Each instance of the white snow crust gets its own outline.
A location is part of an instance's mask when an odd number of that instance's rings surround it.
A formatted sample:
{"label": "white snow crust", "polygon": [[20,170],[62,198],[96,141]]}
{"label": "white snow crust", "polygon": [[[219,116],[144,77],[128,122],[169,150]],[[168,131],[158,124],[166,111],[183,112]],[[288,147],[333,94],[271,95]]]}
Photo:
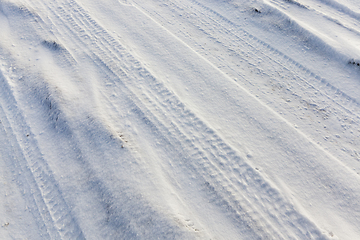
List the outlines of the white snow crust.
{"label": "white snow crust", "polygon": [[0,239],[293,239],[360,239],[360,3],[354,0],[52,0],[0,0]]}

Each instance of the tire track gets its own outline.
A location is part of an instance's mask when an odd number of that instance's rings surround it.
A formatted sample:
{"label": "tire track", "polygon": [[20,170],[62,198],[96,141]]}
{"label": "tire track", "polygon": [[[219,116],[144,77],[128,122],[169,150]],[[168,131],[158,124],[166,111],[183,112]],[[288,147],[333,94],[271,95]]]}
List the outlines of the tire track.
{"label": "tire track", "polygon": [[[178,20],[173,21],[174,26],[169,25],[168,29],[177,29],[178,33],[172,33],[190,44],[198,53],[211,62],[222,71],[231,71],[241,79],[241,84],[251,91],[260,94],[263,102],[268,101],[267,105],[275,111],[282,114],[282,109],[295,115],[290,117],[281,116],[301,125],[306,117],[305,113],[299,113],[293,110],[294,104],[283,104],[285,99],[286,102],[294,101],[300,103],[300,109],[309,109],[315,118],[324,118],[334,123],[338,129],[345,128],[346,122],[349,118],[353,129],[360,125],[360,107],[356,99],[352,98],[331,84],[325,79],[319,76],[294,60],[244,30],[215,11],[195,1],[188,4],[172,1],[167,7],[171,10],[171,15],[180,16],[183,22],[188,22],[195,29],[222,46],[229,54],[234,56],[233,63],[225,62],[221,56],[217,56],[210,48],[206,50],[206,45],[198,43],[196,39],[191,39],[181,25],[176,25]],[[242,65],[234,64],[240,62],[246,63],[264,76],[263,85],[255,84],[241,71],[248,71]],[[346,134],[347,142],[340,147],[337,145],[339,141],[325,142],[329,149],[333,148],[336,143],[335,149],[346,149],[351,146],[353,142],[357,142],[358,136],[350,130],[339,134]],[[165,19],[166,15],[161,16],[157,13],[142,6],[138,0],[134,0],[133,3],[166,27],[171,18]],[[324,128],[321,136],[313,134],[319,126],[310,120],[309,125],[313,125],[313,132],[308,131],[307,135],[320,141],[328,134]],[[352,149],[345,151],[352,159],[358,160]],[[279,94],[279,99],[274,103],[273,92]],[[340,118],[328,118],[335,112]],[[264,94],[264,88],[271,91]],[[262,64],[259,59],[267,64]]]}
{"label": "tire track", "polygon": [[[360,116],[355,113],[360,112],[360,103],[355,99],[349,96],[334,86],[327,80],[316,74],[285,54],[274,48],[270,45],[251,34],[217,12],[209,8],[194,0],[190,0],[191,5],[186,5],[182,2],[177,2],[175,7],[174,4],[176,3],[172,0],[172,6],[177,8],[181,16],[190,15],[189,11],[197,16],[198,21],[202,21],[199,25],[199,30],[204,32],[212,38],[217,40],[216,35],[210,33],[217,31],[227,36],[227,39],[241,42],[241,46],[235,49],[231,48],[235,46],[230,44],[230,49],[239,53],[244,51],[240,49],[246,49],[246,46],[251,48],[254,53],[253,56],[264,56],[271,61],[266,63],[273,62],[277,65],[281,66],[282,69],[300,76],[308,77],[306,78],[299,78],[303,84],[301,85],[297,82],[293,81],[292,84],[302,86],[319,92],[331,102],[335,104],[340,108],[344,110],[349,114],[354,115],[360,120]],[[134,4],[145,11],[159,21],[164,21],[154,13],[144,8],[134,0],[133,0]],[[244,58],[242,59],[252,65],[254,64]],[[248,58],[253,58],[249,53]],[[243,77],[249,82],[250,82],[244,75]],[[222,45],[226,43],[221,40]],[[208,17],[212,15],[212,19]]]}
{"label": "tire track", "polygon": [[[212,130],[181,103],[164,85],[159,82],[115,40],[78,6],[75,1],[70,1],[73,8],[69,10],[60,7],[54,2],[48,6],[55,16],[54,25],[62,29],[72,41],[79,42],[78,46],[86,52],[85,46],[90,42],[94,52],[88,53],[91,58],[104,69],[114,75],[119,80],[114,84],[122,84],[132,91],[131,96],[135,96],[134,100],[141,111],[139,113],[141,117],[149,120],[154,130],[158,132],[174,146],[182,146],[190,153],[181,164],[185,168],[191,167],[203,180],[205,189],[213,196],[221,196],[221,200],[217,200],[219,204],[231,208],[235,218],[239,218],[245,230],[252,231],[253,236],[272,238],[273,235],[283,239],[282,231],[287,232],[287,228],[281,227],[281,223],[288,223],[288,216],[292,217],[292,222],[299,222],[301,226],[292,227],[294,232],[285,235],[301,235],[310,231],[314,236],[321,237],[320,232],[306,219],[295,211],[293,207],[282,199],[279,193],[275,190],[257,173],[238,156],[234,150],[229,146]],[[80,32],[89,34],[96,33],[96,41],[90,37],[85,39],[76,34]],[[268,217],[261,216],[257,208],[268,211]],[[260,198],[252,194],[252,192],[263,192],[265,197]],[[278,226],[272,226],[267,219],[276,220]],[[261,206],[266,202],[271,202],[267,207]],[[71,27],[66,26],[71,22]],[[179,151],[180,147],[173,150]],[[195,131],[191,126],[195,125]]]}
{"label": "tire track", "polygon": [[[61,191],[58,187],[58,183],[54,178],[49,166],[43,158],[30,127],[23,116],[22,112],[10,87],[5,76],[0,71],[0,80],[1,90],[0,94],[1,108],[5,118],[1,120],[7,124],[6,130],[14,152],[14,169],[19,175],[23,175],[25,179],[23,189],[29,196],[29,201],[32,202],[33,208],[38,211],[43,223],[49,237],[43,237],[53,239],[61,239],[65,238],[74,239],[83,239],[83,234],[76,221],[72,216],[71,211],[63,197]],[[6,110],[1,106],[7,106]],[[40,229],[44,228],[40,225]]]}

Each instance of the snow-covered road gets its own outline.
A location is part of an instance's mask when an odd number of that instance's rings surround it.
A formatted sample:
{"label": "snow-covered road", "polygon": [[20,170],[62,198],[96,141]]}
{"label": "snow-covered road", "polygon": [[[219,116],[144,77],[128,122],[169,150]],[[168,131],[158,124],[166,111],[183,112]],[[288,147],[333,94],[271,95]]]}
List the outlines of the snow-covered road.
{"label": "snow-covered road", "polygon": [[356,1],[292,0],[77,0],[0,0],[0,239],[359,239],[360,235],[360,6]]}

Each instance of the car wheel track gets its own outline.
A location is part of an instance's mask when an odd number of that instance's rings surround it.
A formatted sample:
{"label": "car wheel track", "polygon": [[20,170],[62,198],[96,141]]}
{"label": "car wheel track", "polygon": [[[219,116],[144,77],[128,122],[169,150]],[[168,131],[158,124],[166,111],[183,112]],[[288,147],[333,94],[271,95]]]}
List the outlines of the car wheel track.
{"label": "car wheel track", "polygon": [[[82,10],[75,2],[71,1],[73,9],[69,10],[62,8],[58,8],[56,2],[44,3],[54,14],[52,21],[71,40],[77,42],[77,46],[85,51],[93,61],[118,79],[114,84],[118,84],[126,86],[132,99],[141,110],[139,114],[144,115],[149,119],[153,126],[158,126],[158,130],[173,146],[180,145],[174,150],[187,149],[189,157],[182,160],[181,165],[189,170],[198,173],[211,196],[221,196],[220,205],[230,208],[234,213],[234,219],[239,218],[245,229],[249,226],[254,235],[267,238],[275,237],[283,238],[281,232],[289,230],[280,226],[287,223],[289,217],[300,225],[290,227],[292,232],[287,232],[287,236],[297,236],[311,232],[316,237],[321,237],[321,234],[312,223],[299,213],[281,197],[279,193],[274,189],[227,144],[211,129],[201,120],[194,115],[177,97],[155,78],[114,39]],[[89,34],[96,33],[97,37],[85,38],[76,34],[79,32],[84,32]],[[93,53],[87,51],[85,47],[87,42],[91,43]],[[276,221],[276,226],[272,226],[268,221],[269,217]],[[262,216],[258,209],[267,212],[267,217]],[[265,195],[260,197],[253,192],[260,192]],[[71,22],[71,27],[66,25]],[[226,176],[232,176],[231,180]],[[270,207],[266,204],[268,200]],[[213,144],[208,143],[213,140]]]}
{"label": "car wheel track", "polygon": [[[206,36],[229,50],[232,54],[238,56],[232,61],[246,63],[263,75],[265,80],[261,83],[255,84],[246,76],[242,72],[244,67],[227,62],[221,57],[210,51],[206,51],[206,46],[202,45],[188,37],[186,31],[176,26],[166,25],[170,21],[165,14],[161,16],[155,11],[142,6],[140,0],[134,0],[133,4],[140,8],[168,29],[179,29],[174,34],[191,46],[198,53],[207,59],[224,72],[229,71],[241,80],[234,80],[244,86],[254,94],[258,94],[262,101],[275,111],[279,113],[286,111],[294,115],[282,116],[296,125],[308,124],[312,126],[313,131],[306,131],[307,136],[320,142],[324,138],[319,134],[314,134],[319,127],[324,128],[311,121],[307,122],[304,113],[300,113],[290,109],[295,107],[295,103],[300,103],[300,108],[308,109],[310,104],[311,114],[315,117],[327,117],[334,112],[342,117],[338,119],[331,118],[332,123],[340,129],[343,124],[342,119],[352,119],[352,125],[353,129],[360,125],[360,106],[358,101],[331,84],[325,79],[305,67],[293,59],[264,42],[213,10],[196,1],[189,1],[189,5],[182,2],[171,1],[171,9],[172,15],[181,16],[181,20],[188,23]],[[342,147],[325,141],[326,149],[348,149],[347,142],[342,143]],[[348,142],[357,142],[357,134],[346,132]],[[351,159],[358,160],[350,148],[346,152]],[[268,66],[263,71],[261,63],[258,63],[258,59],[265,61]],[[190,18],[191,14],[197,16],[197,22],[191,22]],[[274,103],[273,92],[279,95],[278,99]],[[284,105],[284,100],[294,103]],[[322,136],[326,135],[327,131],[323,129]],[[251,49],[246,54],[243,49]],[[182,22],[177,20],[172,22]]]}
{"label": "car wheel track", "polygon": [[[19,167],[13,167],[18,171],[18,175],[23,175],[26,180],[23,187],[23,192],[29,192],[34,201],[32,208],[37,209],[42,217],[42,221],[46,227],[47,233],[51,239],[59,239],[69,237],[73,239],[83,239],[82,232],[72,215],[69,207],[66,203],[49,167],[43,158],[36,140],[33,135],[30,127],[27,123],[18,105],[15,97],[6,77],[0,71],[0,81],[1,87],[0,98],[1,108],[6,119],[1,120],[7,123],[6,131],[13,146],[13,152],[21,154],[18,156],[14,156],[15,162]],[[6,110],[1,106],[7,106]]]}

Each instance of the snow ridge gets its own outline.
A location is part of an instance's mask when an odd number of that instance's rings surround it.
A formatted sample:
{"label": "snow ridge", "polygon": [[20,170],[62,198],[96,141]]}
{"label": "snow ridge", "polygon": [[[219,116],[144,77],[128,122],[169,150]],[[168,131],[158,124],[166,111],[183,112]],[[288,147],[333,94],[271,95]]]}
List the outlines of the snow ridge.
{"label": "snow ridge", "polygon": [[[344,31],[353,39],[357,39],[356,12],[349,12],[345,4],[339,11],[348,14],[343,18],[336,10],[337,2],[321,3],[322,10],[310,1],[255,1],[153,0],[109,1],[105,4],[88,0],[18,1],[0,1],[0,22],[4,27],[4,36],[0,41],[0,137],[8,140],[0,144],[0,158],[12,173],[0,178],[18,191],[26,207],[22,216],[33,226],[28,238],[45,239],[318,239],[354,239],[360,232],[358,223],[360,204],[359,172],[360,99],[356,92],[359,87],[354,80],[357,72],[347,48],[339,48],[340,40],[325,31],[316,33],[301,16],[301,12],[330,25],[339,22],[337,31]],[[15,214],[0,207],[1,221],[5,221],[0,230],[0,238],[14,238],[22,234],[13,234],[21,228]],[[334,77],[324,73],[319,58],[334,68]],[[291,51],[275,42],[275,35],[280,33],[282,44],[293,44]],[[289,26],[277,29],[271,27],[278,19]],[[0,200],[10,201],[6,194]],[[291,31],[299,38],[292,38]],[[309,45],[302,45],[305,38]]]}

